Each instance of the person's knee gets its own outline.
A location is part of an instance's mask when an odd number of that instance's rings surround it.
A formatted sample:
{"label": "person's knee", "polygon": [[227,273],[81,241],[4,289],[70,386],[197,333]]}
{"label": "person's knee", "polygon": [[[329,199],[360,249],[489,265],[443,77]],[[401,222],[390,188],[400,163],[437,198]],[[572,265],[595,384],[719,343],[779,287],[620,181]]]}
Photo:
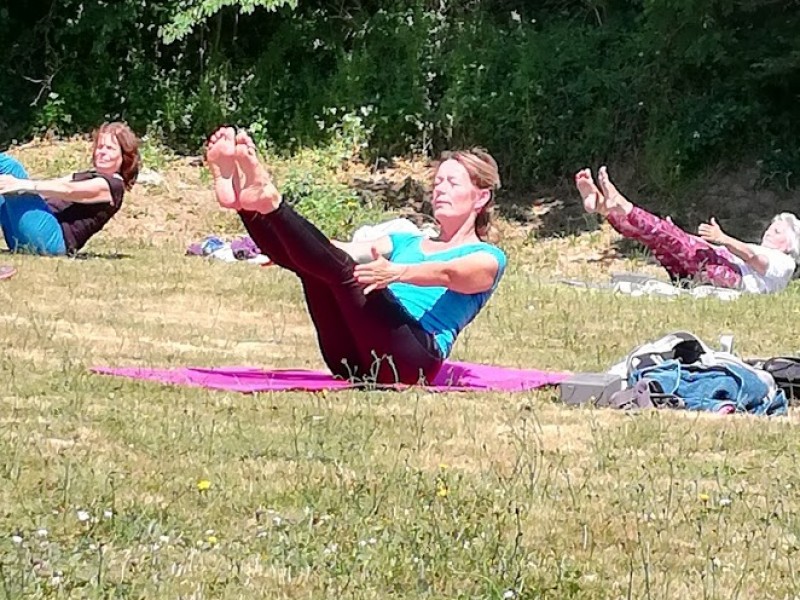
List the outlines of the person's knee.
{"label": "person's knee", "polygon": [[10,175],[19,179],[28,179],[28,173],[22,164],[16,159],[4,153],[0,153],[0,174],[5,175]]}

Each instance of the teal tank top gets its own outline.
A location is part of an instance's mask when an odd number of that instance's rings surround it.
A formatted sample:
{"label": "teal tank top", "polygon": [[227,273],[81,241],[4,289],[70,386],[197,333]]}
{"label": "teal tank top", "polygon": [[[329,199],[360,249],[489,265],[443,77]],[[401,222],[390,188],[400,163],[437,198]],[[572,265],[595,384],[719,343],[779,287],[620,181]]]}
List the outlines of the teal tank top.
{"label": "teal tank top", "polygon": [[465,294],[453,291],[441,286],[421,286],[404,283],[391,283],[388,288],[406,310],[420,325],[425,331],[433,335],[443,358],[449,356],[455,340],[462,329],[472,321],[488,300],[496,288],[504,272],[507,262],[505,254],[493,245],[482,242],[470,244],[440,252],[425,255],[419,246],[425,237],[414,234],[398,233],[389,235],[392,242],[392,250],[389,260],[401,264],[417,264],[427,262],[444,262],[479,252],[488,252],[498,261],[498,270],[491,288],[487,291],[475,294]]}

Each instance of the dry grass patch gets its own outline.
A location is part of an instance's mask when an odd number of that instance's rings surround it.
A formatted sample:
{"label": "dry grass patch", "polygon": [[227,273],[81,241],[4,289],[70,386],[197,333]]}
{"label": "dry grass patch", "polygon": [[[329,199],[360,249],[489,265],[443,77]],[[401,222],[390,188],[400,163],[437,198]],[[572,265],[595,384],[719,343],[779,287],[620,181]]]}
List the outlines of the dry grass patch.
{"label": "dry grass patch", "polygon": [[[799,595],[795,564],[800,542],[797,417],[766,419],[663,412],[628,414],[560,406],[552,389],[523,394],[448,394],[367,392],[236,394],[164,386],[90,375],[91,365],[323,367],[297,285],[288,274],[244,264],[226,265],[183,256],[184,245],[222,222],[204,186],[202,169],[164,157],[162,188],[138,188],[115,226],[90,244],[95,255],[82,260],[5,256],[20,272],[0,285],[0,333],[8,346],[0,364],[4,388],[0,405],[0,597],[371,598],[781,598]],[[601,279],[612,270],[651,268],[638,258],[596,257],[612,244],[605,230],[544,242],[526,234],[505,239],[512,263],[496,296],[456,345],[454,358],[513,366],[592,371],[605,368],[637,344],[674,329],[689,329],[712,343],[720,333],[734,332],[738,349],[749,356],[796,352],[796,332],[786,325],[800,309],[797,287],[780,296],[732,302],[628,298],[550,283],[563,275]],[[58,145],[17,150],[38,174],[72,169],[74,154]]]}

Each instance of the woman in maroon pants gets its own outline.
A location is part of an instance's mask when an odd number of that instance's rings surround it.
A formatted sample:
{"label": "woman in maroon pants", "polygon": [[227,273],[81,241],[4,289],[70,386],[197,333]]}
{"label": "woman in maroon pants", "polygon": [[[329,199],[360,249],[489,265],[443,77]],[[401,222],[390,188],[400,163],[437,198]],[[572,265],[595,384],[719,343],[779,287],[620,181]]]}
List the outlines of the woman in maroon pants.
{"label": "woman in maroon pants", "polygon": [[504,272],[506,257],[498,248],[482,240],[488,228],[494,190],[499,186],[498,168],[492,156],[480,149],[447,153],[436,169],[432,201],[433,211],[441,232],[434,240],[413,234],[394,233],[369,243],[335,243],[283,201],[265,167],[260,163],[251,139],[244,133],[235,134],[232,128],[220,128],[209,140],[207,158],[214,180],[215,195],[221,206],[236,210],[255,243],[277,265],[295,273],[300,280],[324,361],[335,376],[383,384],[432,382],[462,329],[471,322],[489,299]]}

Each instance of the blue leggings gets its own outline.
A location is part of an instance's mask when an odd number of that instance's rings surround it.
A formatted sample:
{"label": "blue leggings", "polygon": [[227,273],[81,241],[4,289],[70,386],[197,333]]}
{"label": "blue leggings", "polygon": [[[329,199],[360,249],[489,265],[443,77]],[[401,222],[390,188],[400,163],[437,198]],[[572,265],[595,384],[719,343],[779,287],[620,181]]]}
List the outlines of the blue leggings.
{"label": "blue leggings", "polygon": [[[10,250],[45,255],[64,255],[67,251],[62,229],[57,219],[43,198],[34,194],[0,196],[0,223],[7,246]],[[20,179],[28,179],[27,172],[19,161],[3,153],[0,153],[0,175],[11,175]]]}

